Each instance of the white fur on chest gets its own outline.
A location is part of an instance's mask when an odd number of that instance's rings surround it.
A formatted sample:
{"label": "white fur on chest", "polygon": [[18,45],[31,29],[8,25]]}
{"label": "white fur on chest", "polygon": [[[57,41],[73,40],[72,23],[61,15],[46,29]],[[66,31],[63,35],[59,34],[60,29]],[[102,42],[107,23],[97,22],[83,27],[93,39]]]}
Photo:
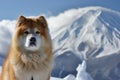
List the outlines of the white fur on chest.
{"label": "white fur on chest", "polygon": [[45,71],[40,71],[32,72],[20,71],[21,72],[16,72],[17,80],[32,80],[33,77],[33,80],[47,80],[48,78],[49,73]]}
{"label": "white fur on chest", "polygon": [[11,63],[14,65],[13,68],[15,75],[15,76],[17,79],[15,80],[48,80],[49,74],[50,76],[50,72],[51,70],[53,65],[53,61],[52,58],[49,60],[45,60],[45,59],[47,55],[43,54],[33,54],[29,55],[26,55],[28,56],[24,55],[21,57],[21,61],[16,62],[18,61],[12,61],[11,59]]}

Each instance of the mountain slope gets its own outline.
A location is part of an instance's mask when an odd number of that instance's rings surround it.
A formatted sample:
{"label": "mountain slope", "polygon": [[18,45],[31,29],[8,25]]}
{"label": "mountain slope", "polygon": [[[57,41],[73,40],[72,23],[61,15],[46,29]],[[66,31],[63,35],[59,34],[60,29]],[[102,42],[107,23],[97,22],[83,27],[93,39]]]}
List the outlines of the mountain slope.
{"label": "mountain slope", "polygon": [[[55,67],[53,71],[53,76],[63,77],[68,74],[70,73],[76,74],[75,70],[79,63],[81,63],[81,60],[87,60],[89,65],[87,66],[91,67],[90,65],[91,63],[93,67],[94,66],[98,65],[96,64],[92,64],[92,61],[88,61],[94,59],[97,61],[94,63],[99,63],[100,60],[106,56],[109,59],[109,56],[117,54],[120,55],[120,13],[112,10],[100,7],[88,7],[84,8],[80,8],[78,9],[77,10],[78,15],[73,16],[76,18],[72,18],[70,19],[74,19],[69,21],[70,23],[63,26],[61,26],[52,33],[53,35],[54,50],[55,56]],[[116,67],[117,63],[118,65],[120,61],[120,58],[118,61],[117,57],[114,61],[114,62],[116,61],[117,62],[113,65],[111,62],[112,68],[109,68],[107,78],[110,70]],[[70,57],[72,57],[71,58],[76,56],[77,61],[74,59],[69,59],[65,57],[65,56]],[[92,72],[91,72],[90,72],[95,79],[96,72],[98,71],[95,71],[94,76],[92,73],[93,71],[94,73],[94,69],[92,69]],[[103,65],[107,65],[107,61],[103,61],[103,64],[102,63],[99,65]],[[104,74],[103,67],[101,67],[101,73]],[[55,71],[60,74],[56,75],[54,73]],[[116,80],[113,78],[111,76],[110,80],[112,79]],[[69,12],[66,12],[63,14],[67,14]],[[115,75],[120,76],[119,74],[115,74]],[[104,80],[104,75],[102,79]],[[113,57],[111,58],[116,58],[114,57]],[[62,56],[61,58],[59,57]],[[114,60],[112,59],[111,59],[110,60]],[[62,62],[60,63],[57,62]],[[88,70],[90,69],[89,67]],[[67,70],[70,69],[69,71]],[[108,64],[110,64],[109,62]],[[59,68],[58,66],[59,64]],[[108,67],[110,66],[106,66]],[[66,75],[65,73],[66,71]],[[63,58],[64,57],[64,60]],[[70,66],[71,65],[73,66]],[[116,79],[117,80],[118,78]]]}

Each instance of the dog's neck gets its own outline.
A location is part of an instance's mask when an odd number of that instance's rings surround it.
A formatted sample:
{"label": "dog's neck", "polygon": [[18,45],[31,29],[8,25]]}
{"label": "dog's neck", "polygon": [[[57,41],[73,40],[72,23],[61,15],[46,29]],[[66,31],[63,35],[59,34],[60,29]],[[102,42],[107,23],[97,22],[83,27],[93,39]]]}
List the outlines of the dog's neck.
{"label": "dog's neck", "polygon": [[28,54],[24,53],[20,56],[22,57],[21,58],[24,63],[30,63],[34,62],[39,63],[45,60],[47,56],[44,52],[40,52],[42,53],[26,53]]}

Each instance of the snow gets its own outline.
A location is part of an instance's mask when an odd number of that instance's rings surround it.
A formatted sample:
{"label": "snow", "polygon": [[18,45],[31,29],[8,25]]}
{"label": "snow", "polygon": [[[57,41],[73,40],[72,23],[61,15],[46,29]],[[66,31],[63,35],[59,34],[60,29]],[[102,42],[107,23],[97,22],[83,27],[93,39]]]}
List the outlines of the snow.
{"label": "snow", "polygon": [[77,68],[77,73],[78,71],[76,78],[76,80],[93,80],[91,76],[86,72],[86,68],[87,66],[85,61],[83,61],[81,65],[80,63],[79,66]]}
{"label": "snow", "polygon": [[[109,9],[101,7],[87,7],[85,8],[71,9],[59,14],[60,15],[55,16],[47,17],[48,24],[49,24],[50,31],[53,42],[55,60],[55,66],[53,70],[55,70],[58,75],[53,75],[55,76],[50,78],[53,80],[93,80],[89,73],[86,70],[86,68],[90,70],[90,68],[86,66],[88,62],[90,66],[92,63],[93,62],[89,63],[89,60],[93,59],[98,60],[94,65],[95,66],[99,63],[99,59],[106,57],[107,57],[108,60],[108,57],[112,55],[116,55],[120,53],[120,12],[119,12]],[[8,48],[9,47],[12,36],[15,30],[16,20],[3,20],[1,21],[0,22],[0,57],[1,63],[0,63],[1,65],[4,59],[2,58],[7,54]],[[101,65],[105,65],[106,62],[104,60],[101,64]],[[114,62],[117,64],[112,65],[114,66],[118,65],[117,62]],[[116,58],[112,60],[114,61],[118,58]],[[107,74],[111,71],[111,70],[107,72]],[[53,73],[52,71],[52,75],[56,73]],[[63,78],[58,78],[58,77],[62,77]],[[118,62],[119,64],[119,60],[117,60]],[[110,69],[114,69],[113,67]],[[76,69],[77,67],[77,71],[76,73]],[[100,72],[100,74],[104,74],[102,73]],[[84,61],[85,59],[86,61],[86,62]],[[93,69],[92,69],[93,71],[95,70]],[[83,61],[82,63],[80,62]],[[105,75],[106,78],[106,73]]]}
{"label": "snow", "polygon": [[70,74],[71,75],[69,75],[64,78],[59,78],[51,77],[51,80],[75,80],[75,76]]}

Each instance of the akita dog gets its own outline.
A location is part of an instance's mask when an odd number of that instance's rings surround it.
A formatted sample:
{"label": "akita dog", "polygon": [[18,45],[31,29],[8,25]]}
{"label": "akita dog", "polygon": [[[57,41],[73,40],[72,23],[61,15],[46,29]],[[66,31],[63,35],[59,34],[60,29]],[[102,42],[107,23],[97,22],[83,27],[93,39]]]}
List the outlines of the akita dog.
{"label": "akita dog", "polygon": [[52,70],[53,65],[53,61],[52,44],[51,38],[50,36],[46,19],[42,16],[40,16],[36,18],[27,18],[23,16],[20,16],[17,22],[16,29],[16,31],[12,39],[12,40],[8,54],[4,63],[2,67],[1,79],[0,80],[50,80],[51,68]]}

